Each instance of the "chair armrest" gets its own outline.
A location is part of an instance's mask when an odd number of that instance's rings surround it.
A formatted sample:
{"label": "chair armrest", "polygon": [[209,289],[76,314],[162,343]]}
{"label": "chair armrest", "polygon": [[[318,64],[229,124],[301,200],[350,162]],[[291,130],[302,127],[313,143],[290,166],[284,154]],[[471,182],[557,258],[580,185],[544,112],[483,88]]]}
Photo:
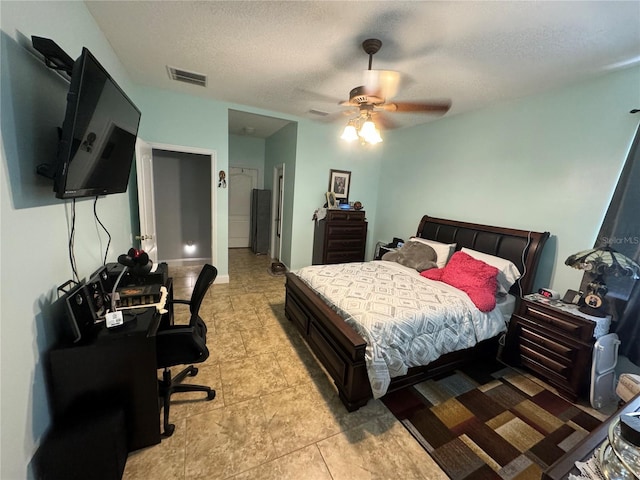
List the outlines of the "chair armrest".
{"label": "chair armrest", "polygon": [[169,303],[178,304],[182,304],[189,305],[192,303],[188,300],[180,299],[174,299]]}

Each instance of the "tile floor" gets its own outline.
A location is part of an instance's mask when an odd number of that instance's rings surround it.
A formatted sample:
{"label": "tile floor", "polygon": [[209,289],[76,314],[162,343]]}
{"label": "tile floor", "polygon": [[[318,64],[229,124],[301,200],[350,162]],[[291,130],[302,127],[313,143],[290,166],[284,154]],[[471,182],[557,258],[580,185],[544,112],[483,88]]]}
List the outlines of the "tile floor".
{"label": "tile floor", "polygon": [[[415,479],[443,480],[448,478],[380,401],[372,401],[356,412],[348,413],[339,400],[332,382],[319,365],[284,314],[284,277],[269,274],[270,258],[255,255],[248,249],[229,250],[229,284],[213,284],[199,312],[208,326],[209,359],[198,365],[199,374],[187,381],[213,386],[218,394],[213,401],[205,401],[196,393],[174,395],[171,408],[171,420],[176,426],[174,435],[155,446],[129,454],[124,475],[125,480],[152,479],[157,480],[252,479],[358,480]],[[174,283],[174,298],[189,298],[201,266],[169,267]],[[177,310],[176,323],[187,320],[186,314]],[[586,409],[602,418],[606,415]],[[534,377],[525,375],[535,382],[541,382]]]}
{"label": "tile floor", "polygon": [[[196,393],[174,395],[171,408],[171,420],[176,426],[174,436],[162,440],[161,444],[134,452],[127,459],[124,480],[277,479],[333,480],[386,479],[447,479],[445,475],[380,401],[373,401],[356,412],[348,413],[339,400],[334,385],[315,360],[293,326],[284,316],[284,276],[273,276],[269,273],[270,259],[265,256],[256,256],[247,249],[231,249],[229,255],[229,284],[213,284],[199,312],[209,327],[207,340],[211,355],[206,361],[198,365],[199,374],[187,381],[213,386],[217,393],[216,399],[206,402]],[[170,273],[174,280],[174,298],[188,298],[201,266],[170,267]]]}

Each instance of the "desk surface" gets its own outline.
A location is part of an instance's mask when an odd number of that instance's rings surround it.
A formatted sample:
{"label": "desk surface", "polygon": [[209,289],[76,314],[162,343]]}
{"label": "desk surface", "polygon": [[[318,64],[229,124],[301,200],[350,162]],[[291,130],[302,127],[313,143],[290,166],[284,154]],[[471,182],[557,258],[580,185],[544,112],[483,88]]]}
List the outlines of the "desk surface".
{"label": "desk surface", "polygon": [[574,466],[576,461],[584,461],[590,458],[596,448],[606,439],[609,426],[620,414],[640,411],[640,395],[638,395],[620,409],[594,430],[571,450],[552,465],[543,473],[542,480],[559,480],[566,479],[570,473],[578,475],[579,473],[578,469]]}

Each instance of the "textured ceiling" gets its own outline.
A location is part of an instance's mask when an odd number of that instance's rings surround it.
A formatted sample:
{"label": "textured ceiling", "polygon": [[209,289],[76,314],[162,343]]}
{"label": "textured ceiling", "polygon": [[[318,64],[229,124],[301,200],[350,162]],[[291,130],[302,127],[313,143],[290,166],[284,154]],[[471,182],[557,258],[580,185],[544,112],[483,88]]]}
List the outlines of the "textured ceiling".
{"label": "textured ceiling", "polygon": [[[373,68],[399,71],[403,77],[396,101],[452,100],[448,116],[480,108],[486,105],[551,89],[616,68],[640,63],[640,1],[503,1],[424,1],[420,2],[308,1],[204,1],[89,1],[85,2],[134,82],[322,121],[345,122],[344,108],[337,102],[348,99],[349,89],[362,84],[362,71],[368,67],[368,57],[360,47],[364,38],[380,38],[384,46],[373,58]],[[207,75],[206,88],[171,81],[167,73],[167,65]],[[438,118],[428,114],[390,113],[386,114],[398,128],[418,124]],[[310,112],[315,111],[329,114],[323,117]],[[239,123],[237,128],[250,125]]]}

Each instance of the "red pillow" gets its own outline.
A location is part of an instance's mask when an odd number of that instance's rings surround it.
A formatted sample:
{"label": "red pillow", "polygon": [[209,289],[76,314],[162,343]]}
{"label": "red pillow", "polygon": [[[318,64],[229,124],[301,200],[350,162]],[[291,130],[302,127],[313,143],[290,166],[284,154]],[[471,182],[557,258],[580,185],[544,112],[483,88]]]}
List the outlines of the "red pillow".
{"label": "red pillow", "polygon": [[465,292],[480,311],[487,312],[493,310],[496,305],[497,277],[499,270],[494,267],[472,257],[464,252],[459,251],[454,253],[449,261],[444,268],[438,269],[432,269],[421,272],[421,276],[427,278],[444,282]]}

